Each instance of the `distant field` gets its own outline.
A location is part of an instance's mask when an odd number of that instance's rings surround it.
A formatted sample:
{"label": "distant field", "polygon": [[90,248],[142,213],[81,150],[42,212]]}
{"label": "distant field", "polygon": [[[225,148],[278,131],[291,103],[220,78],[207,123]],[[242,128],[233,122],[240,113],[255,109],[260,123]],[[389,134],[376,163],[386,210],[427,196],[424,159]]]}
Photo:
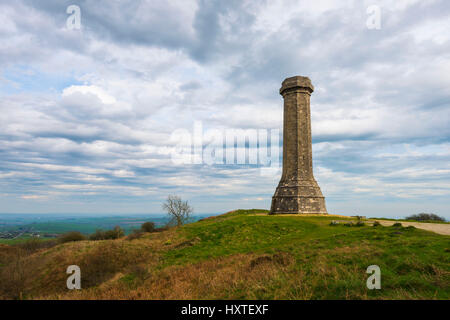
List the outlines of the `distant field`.
{"label": "distant field", "polygon": [[85,234],[89,234],[94,232],[98,229],[111,229],[117,225],[123,228],[128,234],[134,228],[138,228],[144,221],[152,221],[159,225],[163,224],[164,219],[143,219],[141,218],[131,222],[129,218],[93,218],[91,219],[81,219],[84,221],[76,221],[46,222],[28,224],[27,227],[32,227],[33,231],[36,231],[40,233],[59,234],[71,231],[78,231]]}
{"label": "distant field", "polygon": [[[127,234],[131,233],[133,229],[138,229],[144,222],[153,221],[158,228],[166,224],[168,220],[165,216],[142,216],[144,215],[132,216],[86,217],[80,216],[76,217],[60,215],[14,215],[0,214],[0,232],[24,232],[24,234],[14,239],[0,239],[0,243],[6,244],[10,244],[22,242],[28,239],[32,238],[31,233],[38,233],[42,239],[47,238],[51,238],[64,233],[72,231],[78,231],[86,235],[93,233],[98,229],[107,230],[114,228],[116,226],[120,226]],[[202,216],[195,216],[191,221],[196,221],[204,217]],[[44,237],[48,235],[51,237]]]}
{"label": "distant field", "polygon": [[[13,245],[17,244],[22,243],[31,239],[37,239],[30,236],[24,236],[14,239],[0,239],[0,244]],[[48,241],[53,239],[55,238],[40,238],[37,240],[42,241]]]}

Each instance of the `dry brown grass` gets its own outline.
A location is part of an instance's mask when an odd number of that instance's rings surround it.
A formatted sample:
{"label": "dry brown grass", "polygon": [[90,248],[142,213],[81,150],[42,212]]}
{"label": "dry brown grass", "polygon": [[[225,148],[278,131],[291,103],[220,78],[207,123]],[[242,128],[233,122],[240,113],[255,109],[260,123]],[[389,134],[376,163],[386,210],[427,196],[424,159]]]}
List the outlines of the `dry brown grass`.
{"label": "dry brown grass", "polygon": [[27,256],[23,249],[16,248],[16,250],[7,253],[8,258],[8,265],[0,270],[0,280],[1,284],[0,291],[0,297],[4,298],[19,299],[23,299],[23,293],[26,287],[30,284],[29,281],[30,280],[27,276],[31,270],[30,270],[29,266],[26,261]]}
{"label": "dry brown grass", "polygon": [[[125,274],[119,274],[100,287],[75,292],[71,292],[47,298],[70,299],[230,299],[311,299],[317,295],[317,289],[325,290],[337,281],[351,277],[356,277],[359,282],[363,277],[357,276],[360,272],[355,268],[346,269],[330,265],[326,257],[322,256],[313,257],[315,269],[311,270],[297,266],[294,259],[290,254],[281,252],[274,254],[239,254],[230,256],[182,266],[170,266],[162,270],[154,270],[148,266],[148,279],[140,280],[136,286],[132,287],[120,280]],[[347,289],[346,295],[347,299],[363,299],[368,297],[364,291],[357,293],[351,292]],[[342,252],[347,252],[357,250],[350,248],[344,248]]]}
{"label": "dry brown grass", "polygon": [[131,266],[135,266],[144,261],[149,266],[159,263],[154,242],[143,239],[138,242],[125,241],[121,240],[109,240],[93,242],[87,241],[72,242],[57,246],[44,252],[38,251],[31,254],[26,253],[23,249],[10,247],[2,247],[0,251],[0,259],[7,260],[7,264],[0,269],[0,281],[2,285],[0,289],[0,298],[5,299],[34,298],[47,295],[63,293],[67,291],[66,284],[67,277],[66,270],[69,265],[79,265],[82,271],[82,288],[88,288],[96,286],[111,279],[121,270],[125,270]]}
{"label": "dry brown grass", "polygon": [[[171,266],[159,271],[148,269],[148,278],[143,281],[138,288],[130,290],[130,286],[120,280],[121,274],[99,288],[94,288],[86,290],[58,295],[57,299],[238,299],[243,297],[257,299],[265,297],[267,286],[281,284],[287,271],[294,262],[290,254],[279,253],[272,255],[241,254],[184,266]],[[253,295],[248,296],[249,291]],[[280,285],[280,290],[284,290]]]}
{"label": "dry brown grass", "polygon": [[42,261],[46,260],[46,258],[41,256],[41,253],[47,250],[50,243],[28,241],[25,243],[20,245],[10,246],[4,246],[0,247],[0,263],[2,267],[0,270],[0,299],[24,299],[29,297],[30,289],[35,284],[35,280],[39,275],[39,269],[38,267]]}

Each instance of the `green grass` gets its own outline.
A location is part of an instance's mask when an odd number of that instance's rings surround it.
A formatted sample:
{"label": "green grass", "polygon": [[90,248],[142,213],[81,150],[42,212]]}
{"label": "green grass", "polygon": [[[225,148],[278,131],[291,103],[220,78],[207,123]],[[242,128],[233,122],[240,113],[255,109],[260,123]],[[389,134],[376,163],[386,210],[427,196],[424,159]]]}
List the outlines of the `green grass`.
{"label": "green grass", "polygon": [[[365,293],[370,297],[397,298],[399,291],[404,290],[413,297],[437,298],[446,299],[450,298],[450,237],[440,235],[414,228],[373,226],[349,227],[342,225],[330,226],[330,221],[337,217],[317,216],[306,217],[260,216],[250,215],[255,212],[240,211],[184,226],[180,232],[195,245],[168,250],[165,255],[164,266],[202,262],[209,259],[244,253],[269,254],[284,252],[293,256],[295,260],[292,270],[298,269],[309,274],[311,286],[315,280],[313,298],[328,299],[342,298],[344,294]],[[368,291],[365,287],[366,269],[371,264],[379,265],[382,271],[383,290]],[[317,269],[319,263],[333,270],[341,270],[335,276],[337,280],[321,279]],[[358,272],[357,276],[351,272]]]}
{"label": "green grass", "polygon": [[[333,216],[269,216],[266,210],[248,210],[238,210],[162,232],[147,234],[136,240],[83,241],[59,245],[30,256],[33,270],[41,270],[39,286],[27,289],[36,297],[62,298],[103,299],[348,299],[450,299],[450,237],[410,227],[356,226],[346,226],[341,222],[358,220]],[[85,278],[93,278],[90,288],[88,283],[81,292],[68,292],[64,289],[66,264],[79,264],[83,267]],[[371,265],[378,265],[381,270],[381,290],[368,290],[366,286],[366,268]],[[92,270],[102,273],[110,267],[108,277],[96,279]],[[332,220],[342,221],[337,225],[329,225]],[[36,283],[34,277],[29,283]]]}
{"label": "green grass", "polygon": [[228,216],[207,220],[192,224],[185,225],[181,231],[189,240],[201,239],[197,245],[167,252],[167,263],[197,262],[205,259],[238,253],[259,252],[272,252],[277,248],[288,246],[294,242],[303,242],[321,237],[326,237],[338,233],[354,231],[351,229],[341,229],[337,231],[334,227],[325,227],[333,218],[324,217],[304,218],[271,216],[250,216],[251,213],[237,214],[233,212]]}

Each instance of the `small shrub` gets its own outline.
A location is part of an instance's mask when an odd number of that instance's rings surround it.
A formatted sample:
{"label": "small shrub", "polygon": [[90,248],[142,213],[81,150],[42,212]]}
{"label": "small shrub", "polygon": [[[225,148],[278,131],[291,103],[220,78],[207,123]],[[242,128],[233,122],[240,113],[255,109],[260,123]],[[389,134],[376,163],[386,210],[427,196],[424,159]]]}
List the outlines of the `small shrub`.
{"label": "small shrub", "polygon": [[93,235],[92,233],[89,237],[90,240],[107,240],[118,239],[124,236],[124,232],[123,229],[118,226],[117,226],[112,230],[103,231],[101,230],[97,230]]}
{"label": "small shrub", "polygon": [[78,241],[86,240],[86,237],[81,233],[77,231],[72,231],[74,232],[68,232],[62,235],[58,238],[58,242],[61,243],[71,242]]}
{"label": "small shrub", "polygon": [[396,227],[402,227],[402,224],[398,222],[396,223],[395,223],[391,226]]}
{"label": "small shrub", "polygon": [[118,226],[117,226],[112,230],[110,230],[106,231],[105,236],[106,234],[106,239],[118,239],[124,236],[124,232],[123,229]]}
{"label": "small shrub", "polygon": [[356,221],[358,222],[353,226],[360,227],[365,226],[365,223],[364,222],[359,220],[360,221]]}
{"label": "small shrub", "polygon": [[376,220],[373,224],[373,227],[377,227],[382,225],[377,221]]}
{"label": "small shrub", "polygon": [[337,221],[331,221],[330,224],[330,226],[335,226],[339,225],[339,222]]}
{"label": "small shrub", "polygon": [[149,232],[147,233],[155,232],[155,224],[152,222],[146,222],[141,225],[141,230],[144,232]]}
{"label": "small shrub", "polygon": [[444,218],[432,213],[420,213],[418,214],[417,214],[406,217],[406,220],[425,221],[437,221],[444,222],[446,221],[445,218]]}
{"label": "small shrub", "polygon": [[101,240],[105,239],[105,232],[101,230],[95,230],[97,231],[89,236],[89,240]]}

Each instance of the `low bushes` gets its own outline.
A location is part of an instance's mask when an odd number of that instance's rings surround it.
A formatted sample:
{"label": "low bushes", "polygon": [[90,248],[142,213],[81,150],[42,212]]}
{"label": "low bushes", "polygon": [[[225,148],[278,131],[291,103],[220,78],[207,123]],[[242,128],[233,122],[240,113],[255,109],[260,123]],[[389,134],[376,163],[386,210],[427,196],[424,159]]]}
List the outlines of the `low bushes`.
{"label": "low bushes", "polygon": [[89,240],[105,240],[118,239],[124,236],[124,232],[123,229],[118,226],[117,225],[114,229],[105,231],[101,230],[97,230],[97,231],[89,236]]}
{"label": "low bushes", "polygon": [[78,241],[86,240],[86,237],[81,233],[77,231],[71,231],[73,232],[68,232],[62,235],[58,238],[58,242],[61,243],[71,242]]}
{"label": "low bushes", "polygon": [[418,214],[417,214],[406,217],[406,220],[423,221],[437,221],[444,222],[446,221],[445,218],[444,218],[432,213],[420,213]]}
{"label": "low bushes", "polygon": [[141,230],[142,232],[146,232],[150,233],[155,231],[156,227],[155,229],[155,224],[152,222],[146,222],[141,225]]}

